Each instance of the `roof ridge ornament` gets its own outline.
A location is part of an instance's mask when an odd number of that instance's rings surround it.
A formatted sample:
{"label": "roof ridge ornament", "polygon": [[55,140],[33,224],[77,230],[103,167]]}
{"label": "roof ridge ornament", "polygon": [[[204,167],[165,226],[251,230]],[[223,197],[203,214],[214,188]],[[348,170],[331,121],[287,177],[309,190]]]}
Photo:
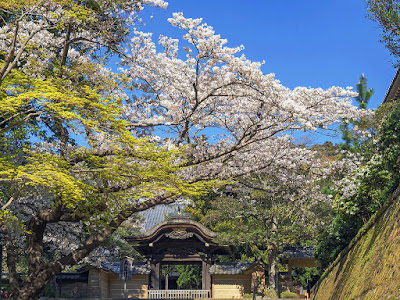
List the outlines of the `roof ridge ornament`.
{"label": "roof ridge ornament", "polygon": [[171,232],[165,234],[165,236],[171,239],[187,239],[193,237],[194,233],[192,232],[188,232],[187,233],[186,228],[173,228]]}

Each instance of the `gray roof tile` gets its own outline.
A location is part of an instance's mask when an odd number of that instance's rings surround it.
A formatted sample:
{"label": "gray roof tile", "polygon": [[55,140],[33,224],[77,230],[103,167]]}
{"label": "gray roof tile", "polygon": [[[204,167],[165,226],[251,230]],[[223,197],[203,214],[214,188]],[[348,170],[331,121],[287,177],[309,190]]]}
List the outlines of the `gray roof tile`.
{"label": "gray roof tile", "polygon": [[138,214],[142,215],[144,218],[143,231],[146,231],[170,217],[176,214],[179,210],[183,212],[190,202],[183,200],[178,202],[169,204],[162,204],[148,209]]}
{"label": "gray roof tile", "polygon": [[312,246],[294,246],[284,247],[282,254],[283,257],[288,258],[294,258],[313,259],[314,257],[314,251],[315,245],[310,245]]}
{"label": "gray roof tile", "polygon": [[210,274],[215,275],[230,274],[228,275],[239,274],[243,274],[246,270],[250,269],[253,265],[257,263],[258,262],[251,262],[245,261],[247,262],[241,261],[243,262],[217,262],[213,264],[210,268]]}
{"label": "gray roof tile", "polygon": [[67,280],[80,281],[84,281],[84,282],[88,280],[88,272],[83,272],[85,273],[60,273],[56,275],[56,279],[59,280]]}
{"label": "gray roof tile", "polygon": [[[132,275],[145,275],[150,274],[151,269],[150,269],[149,265],[145,262],[133,262],[132,265]],[[120,262],[114,262],[107,264],[101,263],[101,268],[105,270],[108,270],[114,273],[119,274],[120,268]]]}

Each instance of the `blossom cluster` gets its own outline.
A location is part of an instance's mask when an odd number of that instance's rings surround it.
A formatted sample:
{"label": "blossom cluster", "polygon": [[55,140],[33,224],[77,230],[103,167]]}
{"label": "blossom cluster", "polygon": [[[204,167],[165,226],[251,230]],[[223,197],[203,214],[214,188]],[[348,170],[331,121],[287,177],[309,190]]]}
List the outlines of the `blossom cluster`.
{"label": "blossom cluster", "polygon": [[[260,175],[273,179],[273,183],[261,187],[269,192],[303,207],[302,203],[330,201],[328,197],[319,192],[316,182],[333,170],[318,159],[314,151],[293,143],[292,132],[323,130],[344,119],[356,120],[371,113],[353,106],[351,100],[356,94],[349,88],[332,87],[328,89],[298,87],[292,90],[282,85],[273,74],[264,74],[261,69],[263,62],[252,62],[243,54],[244,46],[228,47],[228,42],[200,19],[185,18],[182,13],[176,13],[168,20],[171,25],[182,30],[183,35],[181,40],[161,35],[156,44],[152,34],[129,28],[144,4],[166,8],[167,2],[160,0],[130,1],[115,1],[97,0],[105,22],[100,22],[95,9],[73,10],[51,2],[48,6],[36,6],[20,20],[18,32],[14,23],[0,27],[0,52],[6,54],[13,46],[15,67],[31,78],[53,81],[55,73],[61,78],[66,98],[71,92],[88,93],[88,99],[96,99],[95,107],[110,98],[124,105],[109,114],[117,119],[129,122],[132,135],[153,133],[148,142],[156,142],[160,146],[156,151],[183,151],[166,169],[176,173],[173,180],[191,183],[206,180],[228,180]],[[56,111],[71,124],[96,124],[79,131],[79,125],[67,127],[74,133],[85,135],[86,148],[56,142],[43,144],[36,149],[75,158],[88,152],[100,155],[88,163],[78,163],[60,175],[73,177],[80,184],[107,191],[104,196],[105,210],[85,217],[68,230],[71,222],[52,224],[47,228],[45,241],[66,248],[75,249],[80,241],[78,237],[86,228],[99,226],[104,219],[132,204],[140,204],[141,188],[149,189],[152,196],[166,197],[172,190],[181,196],[178,189],[167,188],[145,173],[146,166],[153,166],[141,158],[130,157],[122,163],[118,156],[122,150],[133,153],[138,149],[122,149],[125,144],[116,142],[113,127],[102,119],[101,110],[93,112],[86,108],[88,103],[69,102],[68,107],[75,106],[71,111]],[[33,193],[39,197],[21,197],[10,206],[25,222],[40,210],[52,208],[57,195],[39,189]],[[106,65],[105,47],[119,59],[120,74],[115,74]],[[100,177],[95,170],[104,153],[116,153],[116,159],[105,162],[106,170]],[[90,209],[87,204],[103,206],[94,199],[87,202],[79,198],[73,209]],[[51,110],[41,109],[46,112],[35,119],[39,122],[54,117]],[[343,171],[348,169],[344,160],[334,167]],[[110,190],[124,190],[128,192],[113,196]],[[92,95],[87,86],[98,89],[98,94]],[[53,107],[59,104],[62,98],[58,95]],[[88,83],[82,90],[77,89],[82,82]],[[124,89],[120,88],[119,78],[123,78]],[[93,196],[89,188],[85,200]],[[121,176],[115,176],[117,170]]]}

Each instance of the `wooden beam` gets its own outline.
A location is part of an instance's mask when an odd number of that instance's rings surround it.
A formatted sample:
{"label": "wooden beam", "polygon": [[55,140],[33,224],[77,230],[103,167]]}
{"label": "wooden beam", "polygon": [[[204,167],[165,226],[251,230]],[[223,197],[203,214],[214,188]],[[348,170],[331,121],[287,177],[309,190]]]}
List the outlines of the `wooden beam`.
{"label": "wooden beam", "polygon": [[288,264],[292,266],[290,267],[321,267],[320,263],[314,258],[310,259],[298,258],[289,258],[288,260]]}
{"label": "wooden beam", "polygon": [[167,262],[170,264],[185,264],[185,263],[189,264],[192,262],[196,262],[200,263],[204,260],[199,256],[195,257],[197,256],[179,257],[170,256],[166,257],[159,258],[160,262]]}
{"label": "wooden beam", "polygon": [[150,279],[150,283],[151,289],[159,289],[161,288],[160,279],[160,272],[161,274],[160,266],[160,262],[156,261],[151,261],[150,268],[151,268]]}
{"label": "wooden beam", "polygon": [[203,260],[202,263],[202,289],[205,290],[211,290],[211,275],[209,270],[211,266],[211,261],[209,260]]}

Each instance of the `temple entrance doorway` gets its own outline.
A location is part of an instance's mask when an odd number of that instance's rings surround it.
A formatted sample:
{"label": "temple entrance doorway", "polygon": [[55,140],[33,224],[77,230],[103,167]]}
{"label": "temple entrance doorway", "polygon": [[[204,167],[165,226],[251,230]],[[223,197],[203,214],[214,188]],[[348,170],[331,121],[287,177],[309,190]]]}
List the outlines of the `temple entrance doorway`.
{"label": "temple entrance doorway", "polygon": [[202,269],[201,263],[191,263],[189,264],[169,264],[161,265],[161,290],[202,290]]}

